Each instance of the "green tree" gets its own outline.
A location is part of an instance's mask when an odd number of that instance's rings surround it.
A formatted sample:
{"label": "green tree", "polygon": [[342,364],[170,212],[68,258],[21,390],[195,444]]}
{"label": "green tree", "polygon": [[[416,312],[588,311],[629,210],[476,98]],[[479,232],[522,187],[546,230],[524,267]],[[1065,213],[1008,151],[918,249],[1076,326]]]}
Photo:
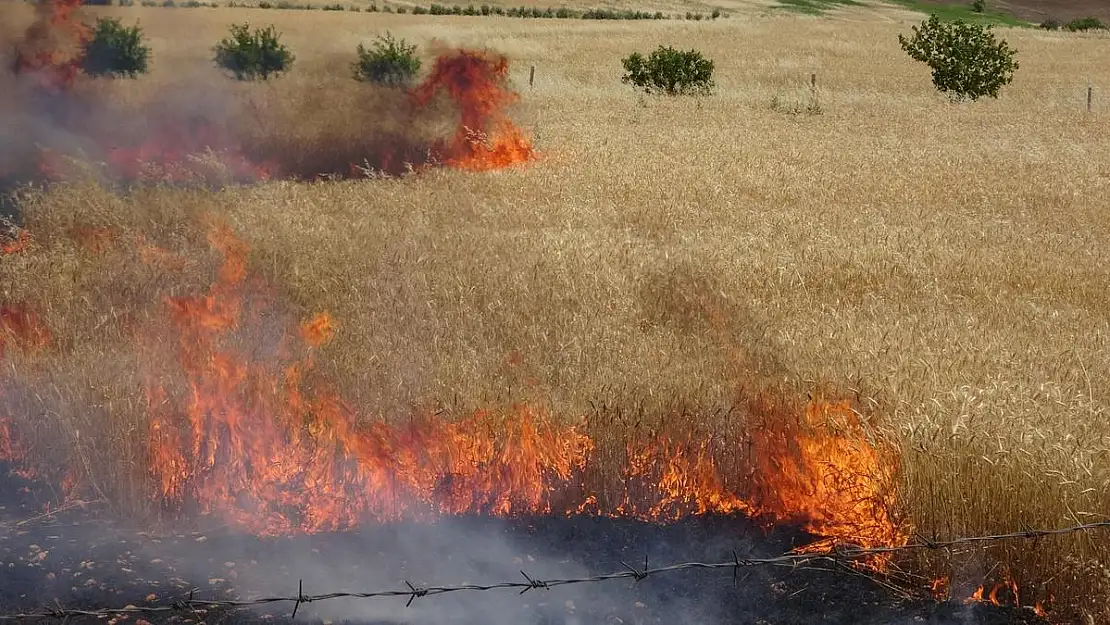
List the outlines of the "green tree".
{"label": "green tree", "polygon": [[962,21],[942,22],[935,14],[919,26],[913,26],[913,37],[898,36],[901,46],[911,58],[927,64],[932,70],[933,83],[940,92],[948,94],[953,100],[976,100],[986,95],[996,99],[1001,88],[1010,83],[1020,64],[1014,59],[1016,51],[1010,48],[1005,40],[997,40],[990,25],[971,24]]}
{"label": "green tree", "polygon": [[149,72],[150,48],[144,45],[142,32],[138,25],[126,27],[117,18],[98,18],[91,36],[84,46],[82,61],[82,68],[85,73],[95,76],[120,76],[132,77]]}
{"label": "green tree", "polygon": [[634,53],[621,60],[626,73],[622,78],[622,82],[628,83],[650,94],[659,93],[669,95],[688,95],[692,94],[709,95],[715,86],[712,77],[714,66],[713,61],[705,58],[696,50],[680,51],[670,47],[661,46],[646,59],[639,53]]}
{"label": "green tree", "polygon": [[215,48],[215,63],[220,67],[232,72],[236,78],[242,80],[267,79],[271,76],[288,71],[296,58],[280,40],[280,35],[272,25],[264,29],[255,29],[252,33],[248,24],[230,26],[230,36],[222,40]]}
{"label": "green tree", "polygon": [[396,40],[388,32],[383,36],[379,36],[370,49],[359,43],[358,50],[358,59],[353,65],[353,75],[356,80],[387,85],[403,85],[409,83],[417,74],[421,66],[421,59],[416,55],[417,46],[407,44],[404,39]]}

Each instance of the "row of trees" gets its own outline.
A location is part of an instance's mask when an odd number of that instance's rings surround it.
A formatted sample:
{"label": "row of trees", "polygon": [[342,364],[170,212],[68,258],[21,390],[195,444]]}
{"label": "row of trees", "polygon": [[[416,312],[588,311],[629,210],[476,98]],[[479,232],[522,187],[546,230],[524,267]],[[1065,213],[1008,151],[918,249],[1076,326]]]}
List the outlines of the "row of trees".
{"label": "row of trees", "polygon": [[[935,15],[914,28],[911,37],[899,35],[900,46],[912,58],[930,66],[935,87],[955,100],[975,100],[986,96],[997,98],[1002,87],[1010,83],[1019,65],[1015,58],[1016,52],[1003,40],[997,39],[990,26],[959,21],[943,22]],[[683,95],[709,95],[714,87],[714,63],[695,50],[683,51],[661,46],[648,56],[636,52],[621,60],[626,73],[621,80],[650,94]],[[266,79],[289,70],[296,58],[280,40],[280,35],[273,26],[251,30],[248,24],[231,26],[229,35],[215,46],[215,63],[241,80]],[[85,49],[84,70],[93,75],[134,76],[148,71],[150,49],[145,46],[138,26],[125,26],[116,18],[100,18]],[[353,78],[378,84],[403,85],[415,78],[422,66],[416,47],[387,33],[368,47],[360,44],[352,68]]]}
{"label": "row of trees", "polygon": [[[248,24],[231,25],[229,34],[214,47],[215,64],[241,80],[267,79],[290,70],[295,60],[295,55],[280,40],[280,34],[273,26],[251,29]],[[82,52],[81,65],[84,72],[93,76],[136,77],[150,70],[151,49],[144,42],[143,33],[138,25],[126,26],[117,18],[99,18]],[[352,63],[352,75],[358,80],[381,84],[398,85],[406,83],[416,76],[422,63],[416,52],[417,48],[387,33],[375,40],[370,47],[359,44],[357,51],[357,60]]]}

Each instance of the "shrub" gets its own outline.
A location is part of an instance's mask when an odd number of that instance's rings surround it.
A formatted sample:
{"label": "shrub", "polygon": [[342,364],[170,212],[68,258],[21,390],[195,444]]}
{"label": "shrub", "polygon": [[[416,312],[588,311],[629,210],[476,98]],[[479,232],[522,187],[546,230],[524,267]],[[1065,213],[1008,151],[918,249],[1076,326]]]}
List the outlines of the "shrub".
{"label": "shrub", "polygon": [[427,8],[420,6],[415,6],[412,10],[412,14],[417,15],[424,15],[429,13],[429,10]]}
{"label": "shrub", "polygon": [[137,25],[129,27],[123,26],[120,20],[115,18],[98,18],[90,39],[84,46],[82,61],[82,68],[85,73],[96,76],[121,76],[134,77],[148,72],[150,48],[144,45],[141,29]]}
{"label": "shrub", "polygon": [[986,10],[986,0],[973,0],[972,5],[972,10],[977,13],[984,13]]}
{"label": "shrub", "polygon": [[913,37],[898,36],[901,46],[911,58],[927,64],[932,70],[933,83],[940,92],[948,94],[953,100],[976,100],[984,96],[997,98],[1000,88],[1010,83],[1019,65],[1014,59],[1016,51],[1010,48],[1005,40],[997,41],[991,27],[960,21],[942,22],[933,14],[928,20],[913,28]]}
{"label": "shrub", "polygon": [[421,61],[416,54],[417,46],[406,44],[405,40],[395,40],[388,31],[385,36],[379,36],[370,50],[366,49],[361,43],[358,47],[358,61],[353,64],[353,75],[356,80],[387,85],[403,85],[409,82],[415,77],[421,66]]}
{"label": "shrub", "polygon": [[1038,26],[1042,29],[1054,31],[1060,29],[1061,26],[1059,22],[1053,19],[1048,19],[1044,21]]}
{"label": "shrub", "polygon": [[670,47],[661,46],[646,59],[639,53],[634,53],[621,61],[627,73],[622,78],[622,82],[629,83],[649,94],[660,93],[669,95],[710,94],[714,85],[712,78],[714,66],[713,61],[705,58],[700,52],[693,50],[683,52]]}
{"label": "shrub", "polygon": [[1099,19],[1092,17],[1075,19],[1063,26],[1065,29],[1072,32],[1105,29],[1106,27]]}
{"label": "shrub", "polygon": [[341,4],[335,3],[337,4],[332,4],[324,5],[322,8],[323,11],[345,11],[345,6]]}
{"label": "shrub", "polygon": [[238,80],[267,79],[272,76],[289,70],[295,59],[294,55],[279,41],[280,35],[272,25],[264,29],[256,29],[251,33],[248,24],[230,26],[230,36],[222,40],[215,48],[215,63],[220,67],[233,73]]}

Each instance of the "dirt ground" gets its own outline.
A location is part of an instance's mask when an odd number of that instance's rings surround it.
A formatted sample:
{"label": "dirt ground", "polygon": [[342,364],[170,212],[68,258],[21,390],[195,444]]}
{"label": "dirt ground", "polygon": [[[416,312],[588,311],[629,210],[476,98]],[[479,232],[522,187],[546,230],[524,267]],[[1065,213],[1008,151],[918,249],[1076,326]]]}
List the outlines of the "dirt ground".
{"label": "dirt ground", "polygon": [[[1066,22],[1074,19],[1088,17],[1095,17],[1105,22],[1110,22],[1110,2],[1103,0],[993,0],[989,2],[995,9],[1035,23],[1039,23],[1048,19],[1054,19],[1060,22]],[[936,4],[951,4],[951,0],[944,0]]]}

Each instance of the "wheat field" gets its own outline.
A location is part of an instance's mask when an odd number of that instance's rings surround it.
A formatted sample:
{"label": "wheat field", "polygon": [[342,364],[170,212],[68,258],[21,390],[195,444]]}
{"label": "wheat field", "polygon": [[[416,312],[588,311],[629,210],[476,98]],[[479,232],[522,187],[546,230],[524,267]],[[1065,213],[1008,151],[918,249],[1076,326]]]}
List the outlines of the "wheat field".
{"label": "wheat field", "polygon": [[[199,214],[220,215],[251,247],[251,269],[279,287],[291,317],[327,311],[337,320],[337,335],[314,358],[361,415],[400,415],[422,405],[460,412],[527,401],[562,415],[588,415],[600,405],[633,407],[648,420],[688,419],[687,428],[727,428],[720,415],[748,389],[775,387],[802,397],[822,387],[856,398],[874,431],[902,449],[901,504],[919,535],[942,538],[1100,521],[1110,516],[1110,222],[1105,217],[1110,171],[1110,79],[1097,71],[1110,63],[1106,36],[1002,28],[1022,67],[998,100],[952,105],[931,88],[928,70],[905,57],[896,40],[923,16],[894,8],[854,7],[815,18],[739,7],[728,19],[706,22],[600,22],[218,9],[99,9],[139,21],[152,40],[153,73],[137,81],[91,87],[139,104],[182,79],[288,110],[288,149],[313,151],[312,138],[340,136],[375,116],[348,69],[355,46],[387,30],[430,51],[437,46],[487,47],[506,54],[522,100],[512,111],[515,122],[533,135],[541,158],[525,167],[479,174],[442,169],[399,179],[314,183],[278,181],[217,191],[159,188],[121,195],[88,182],[28,194],[22,209],[37,244],[26,253],[0,258],[0,301],[24,302],[41,313],[65,352],[41,374],[53,385],[45,404],[93,407],[60,411],[98,458],[119,457],[110,479],[122,499],[141,491],[141,397],[122,345],[136,319],[154,317],[161,294],[193,292],[209,282],[216,262],[197,223]],[[1003,568],[1037,598],[1053,597],[1053,615],[1062,622],[1106,622],[1110,617],[1110,542],[1105,534],[1083,534],[921,559],[921,568],[975,585]],[[717,94],[701,99],[645,98],[620,82],[620,57],[662,44],[698,49],[716,62]],[[299,59],[292,74],[266,84],[234,85],[211,66],[209,49],[233,21],[276,25]],[[168,279],[125,246],[103,250],[82,240],[82,227],[137,233],[182,256],[185,270]],[[1087,85],[1094,87],[1093,111],[1086,112]]]}

